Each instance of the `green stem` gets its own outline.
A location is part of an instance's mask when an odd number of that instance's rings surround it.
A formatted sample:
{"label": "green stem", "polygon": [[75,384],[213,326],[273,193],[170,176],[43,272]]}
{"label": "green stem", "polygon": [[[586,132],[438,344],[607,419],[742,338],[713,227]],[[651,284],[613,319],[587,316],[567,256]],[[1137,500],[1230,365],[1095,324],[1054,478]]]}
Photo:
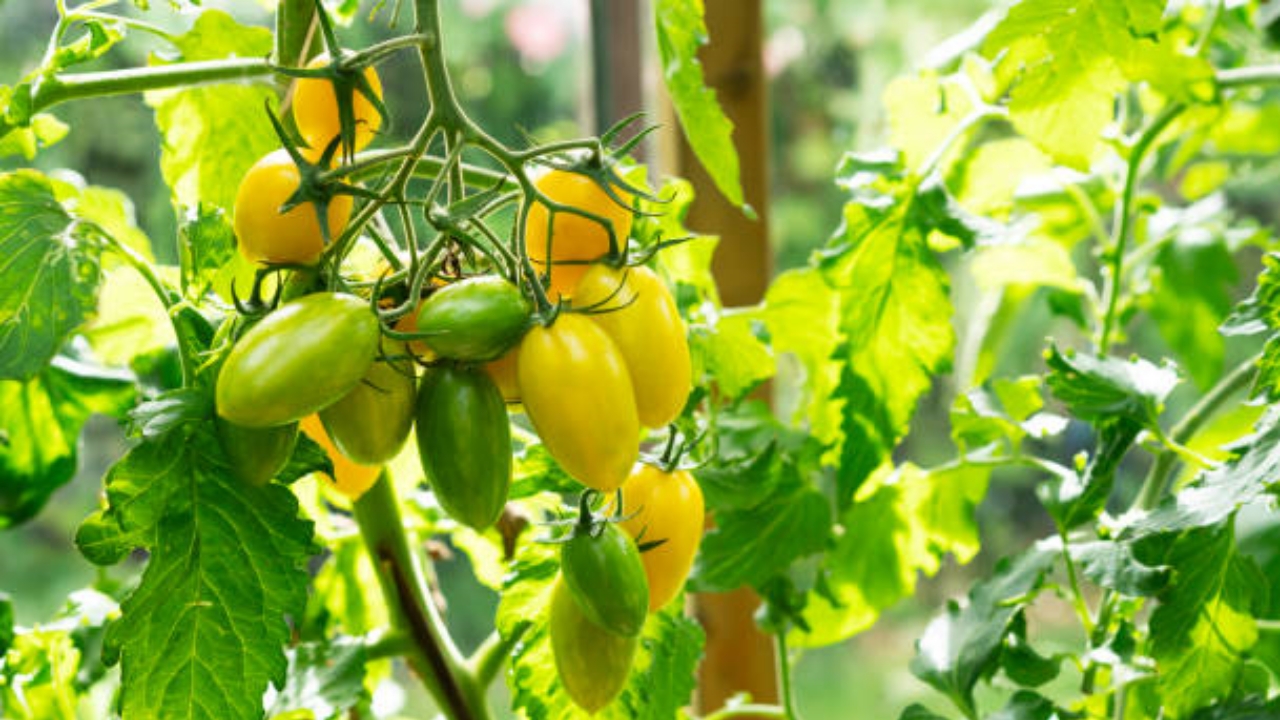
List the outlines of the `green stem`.
{"label": "green stem", "polygon": [[784,713],[784,717],[790,720],[798,720],[799,716],[794,703],[794,694],[791,679],[790,661],[786,639],[786,631],[784,627],[775,634],[779,681]]}
{"label": "green stem", "polygon": [[1062,542],[1062,554],[1072,595],[1072,603],[1081,624],[1087,634],[1092,636],[1096,627],[1081,589],[1076,568],[1069,551],[1069,540],[1065,531],[1059,531]]}
{"label": "green stem", "polygon": [[314,0],[280,0],[277,7],[274,61],[277,65],[287,67],[302,66],[313,54],[310,39],[314,30],[316,5]]}
{"label": "green stem", "polygon": [[1222,89],[1229,89],[1255,85],[1280,84],[1280,64],[1272,64],[1239,68],[1219,71],[1216,75],[1217,85]]}
{"label": "green stem", "polygon": [[487,687],[493,682],[518,638],[513,638],[509,641],[504,639],[495,629],[475,651],[466,663],[477,684],[481,687]]}
{"label": "green stem", "polygon": [[1257,630],[1265,632],[1280,632],[1280,620],[1268,619],[1255,619],[1255,625]]}
{"label": "green stem", "polygon": [[411,637],[401,632],[392,631],[385,634],[381,637],[365,646],[365,658],[370,661],[403,656],[413,650],[413,641]]}
{"label": "green stem", "polygon": [[59,75],[46,79],[35,92],[31,110],[32,114],[60,103],[85,98],[127,94],[183,86],[259,78],[271,75],[273,71],[270,63],[264,58],[233,58],[221,60],[191,62],[117,70]]}
{"label": "green stem", "polygon": [[384,470],[373,487],[354,503],[354,515],[378,575],[379,582],[390,611],[393,631],[412,637],[413,647],[407,658],[437,703],[454,720],[487,720],[489,712],[483,693],[461,658],[431,597],[421,558],[410,546],[389,475]]}
{"label": "green stem", "polygon": [[1111,264],[1104,291],[1104,301],[1105,313],[1098,343],[1098,354],[1103,356],[1107,353],[1115,326],[1119,297],[1121,293],[1123,268],[1126,248],[1133,221],[1132,206],[1143,159],[1157,138],[1178,115],[1185,110],[1185,106],[1178,102],[1166,107],[1143,132],[1134,145],[1127,162],[1122,197],[1116,211],[1116,224],[1118,228],[1114,239],[1115,245],[1109,249]]}
{"label": "green stem", "polygon": [[[1168,434],[1171,440],[1180,445],[1187,443],[1218,410],[1224,403],[1237,393],[1245,389],[1254,376],[1260,356],[1255,356],[1242,363],[1224,377],[1197,402]],[[1171,472],[1180,457],[1172,449],[1167,448],[1158,455],[1147,476],[1135,504],[1136,508],[1150,510],[1156,507],[1168,491],[1172,476]]]}

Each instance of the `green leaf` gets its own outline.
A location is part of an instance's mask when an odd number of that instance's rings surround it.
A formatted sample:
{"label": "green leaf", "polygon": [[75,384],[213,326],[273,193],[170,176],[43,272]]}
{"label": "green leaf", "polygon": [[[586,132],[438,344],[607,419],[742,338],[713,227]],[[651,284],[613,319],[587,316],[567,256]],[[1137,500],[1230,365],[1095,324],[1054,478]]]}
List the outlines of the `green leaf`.
{"label": "green leaf", "polygon": [[906,708],[899,717],[899,720],[948,720],[943,716],[935,713],[926,707],[917,703],[914,703]]}
{"label": "green leaf", "polygon": [[799,360],[804,371],[802,388],[803,398],[796,406],[795,417],[807,419],[809,430],[825,444],[838,440],[840,417],[839,408],[829,400],[839,383],[840,365],[834,358],[840,341],[840,296],[824,282],[819,272],[811,267],[783,272],[770,283],[760,315],[768,331],[775,356],[790,354]]}
{"label": "green leaf", "polygon": [[145,443],[131,450],[107,475],[108,507],[84,526],[76,540],[87,557],[96,561],[118,558],[131,547],[146,547],[151,556],[139,585],[122,604],[122,617],[108,632],[103,653],[109,662],[121,661],[121,711],[124,716],[144,719],[175,717],[216,720],[262,717],[262,696],[269,681],[283,688],[287,664],[284,647],[291,634],[285,616],[301,617],[306,602],[308,578],[305,565],[311,551],[312,523],[300,518],[297,501],[287,488],[272,484],[256,488],[234,479],[208,422],[187,435],[170,432],[161,442]]}
{"label": "green leaf", "polygon": [[[190,298],[201,298],[214,287],[215,283],[236,255],[236,240],[229,216],[219,208],[200,204],[186,217],[179,230],[179,249],[181,257],[183,294]],[[238,288],[239,292],[248,293],[249,288]]]}
{"label": "green leaf", "polygon": [[1000,57],[997,73],[1004,82],[1017,81],[1010,93],[1010,118],[1016,129],[1061,163],[1080,170],[1087,170],[1105,128],[1113,122],[1115,96],[1130,83],[1149,82],[1174,100],[1212,96],[1212,69],[1200,58],[1189,56],[1158,36],[1163,0],[1135,0],[1121,4],[1105,0],[1026,0],[1012,7],[983,43],[983,53],[990,58]]}
{"label": "green leaf", "polygon": [[977,450],[997,443],[1002,444],[1007,455],[1016,455],[1020,451],[1022,440],[1029,436],[1040,438],[1060,432],[1065,426],[1067,420],[1041,411],[1044,403],[1041,391],[1042,379],[1036,375],[1014,379],[1000,378],[988,382],[985,387],[976,388],[956,397],[950,414],[953,439],[963,455],[970,450]]}
{"label": "green leaf", "polygon": [[1158,429],[1158,418],[1166,398],[1178,381],[1177,373],[1169,366],[1157,366],[1147,360],[1135,357],[1127,361],[1116,358],[1100,358],[1068,350],[1065,354],[1052,345],[1046,354],[1046,364],[1051,370],[1046,382],[1054,395],[1067,404],[1073,414],[1087,421],[1115,421],[1122,418],[1145,428]]}
{"label": "green leaf", "polygon": [[827,591],[812,594],[803,615],[810,632],[793,634],[796,643],[811,647],[836,643],[870,627],[881,613],[914,593],[919,575],[932,576],[939,571],[944,557],[950,553],[962,564],[972,559],[979,548],[978,530],[974,514],[987,489],[989,470],[965,465],[931,473],[909,464],[895,470],[885,467],[863,487],[856,502],[839,518],[842,531],[823,563]]}
{"label": "green leaf", "polygon": [[747,312],[728,310],[707,325],[693,325],[689,339],[695,377],[709,376],[728,399],[737,399],[776,373],[776,366],[774,357],[768,346],[756,334],[752,315]]}
{"label": "green leaf", "polygon": [[963,606],[953,601],[944,614],[931,621],[917,645],[917,653],[911,662],[911,671],[918,677],[945,694],[970,717],[976,717],[972,690],[980,679],[987,677],[996,669],[1004,639],[1014,619],[1042,584],[1046,573],[1052,568],[1058,555],[1052,550],[1034,548],[1013,561],[1005,560],[998,565],[994,575],[975,586],[970,592],[968,604]]}
{"label": "green leaf", "polygon": [[717,100],[715,92],[707,87],[698,53],[699,48],[708,43],[702,0],[659,0],[654,4],[657,38],[665,83],[686,138],[698,159],[722,195],[735,206],[745,206],[739,175],[739,160],[732,138],[733,124],[725,115]]}
{"label": "green leaf", "polygon": [[1151,597],[1162,591],[1169,583],[1173,570],[1166,566],[1148,566],[1135,556],[1133,547],[1129,543],[1109,541],[1092,541],[1088,542],[1072,542],[1067,545],[1068,553],[1084,575],[1098,586],[1116,591],[1125,595],[1137,597]]}
{"label": "green leaf", "polygon": [[1037,693],[1025,690],[1020,690],[1012,695],[1004,707],[999,711],[990,715],[988,720],[1058,720],[1061,716],[1057,708],[1051,701]]}
{"label": "green leaf", "polygon": [[1150,619],[1151,653],[1156,662],[1163,707],[1170,718],[1183,717],[1214,700],[1226,697],[1232,690],[1243,669],[1245,655],[1257,640],[1258,632],[1253,617],[1265,598],[1266,579],[1251,560],[1236,550],[1233,521],[1220,527],[1197,530],[1184,535],[1174,546],[1167,560],[1177,574],[1177,582],[1160,596],[1161,603]]}
{"label": "green leaf", "polygon": [[[885,89],[882,100],[889,119],[889,140],[891,145],[903,153],[906,166],[914,171],[923,172],[925,163],[932,157],[942,143],[975,108],[971,93],[965,88],[961,79],[953,77],[941,78],[933,71],[925,71],[917,75],[896,77]],[[960,157],[963,143],[955,143],[949,152],[946,161],[937,169],[945,174],[951,162]]]}
{"label": "green leaf", "polygon": [[4,655],[12,645],[15,636],[14,623],[14,611],[12,601],[10,597],[7,593],[0,592],[0,656]]}
{"label": "green leaf", "polygon": [[53,357],[71,333],[94,310],[100,276],[100,248],[95,241],[92,226],[80,224],[57,197],[58,190],[49,179],[33,171],[23,170],[0,175],[0,276],[0,379],[31,380]]}
{"label": "green leaf", "polygon": [[0,380],[0,529],[19,523],[35,515],[58,488],[72,479],[76,471],[79,436],[84,423],[95,413],[121,417],[134,402],[136,390],[134,378],[127,372],[105,369],[64,356],[58,356],[34,378],[28,381]]}
{"label": "green leaf", "polygon": [[1248,698],[1243,700],[1224,703],[1202,709],[1190,716],[1190,720],[1273,720],[1280,712],[1280,698],[1267,701],[1260,698]]}
{"label": "green leaf", "polygon": [[1235,336],[1260,334],[1269,330],[1273,332],[1265,344],[1251,395],[1265,397],[1271,401],[1280,397],[1280,336],[1276,336],[1276,331],[1280,331],[1280,254],[1270,253],[1262,257],[1263,269],[1257,279],[1257,285],[1250,297],[1240,304],[1224,323],[1223,334]]}
{"label": "green leaf", "polygon": [[838,507],[844,508],[874,465],[853,455],[870,454],[883,458],[905,433],[920,397],[930,390],[935,376],[949,369],[955,343],[947,277],[928,246],[927,237],[939,224],[933,208],[915,203],[917,187],[909,181],[883,174],[897,167],[891,158],[847,156],[841,166],[840,181],[853,197],[844,207],[842,226],[817,258],[828,285],[840,293],[841,328],[847,350],[840,359],[846,364],[834,401],[843,405],[844,444],[838,477]]}
{"label": "green leaf", "polygon": [[[551,546],[541,543],[523,543],[502,592],[496,619],[497,629],[504,639],[514,645],[507,675],[513,706],[531,720],[570,720],[590,717],[573,704],[559,683],[548,632],[550,598],[559,569],[558,552]],[[640,637],[640,645],[630,678],[620,697],[593,717],[608,720],[639,718],[656,720],[674,717],[677,709],[687,705],[695,682],[695,670],[701,654],[703,634],[696,621],[684,617],[681,602],[672,602],[665,609],[649,615]]]}
{"label": "green leaf", "polygon": [[364,642],[359,638],[341,636],[324,643],[303,643],[288,650],[287,682],[270,706],[269,715],[277,715],[291,711],[306,710],[316,719],[333,718],[353,707],[368,695],[364,689],[366,654]]}
{"label": "green leaf", "polygon": [[[53,145],[67,136],[70,127],[54,116],[46,113],[40,113],[32,117],[29,126],[10,129],[6,135],[0,136],[0,158],[21,154],[25,160],[32,161],[40,150]],[[10,89],[0,85],[0,110],[7,104]]]}
{"label": "green leaf", "polygon": [[[239,181],[250,166],[261,157],[280,146],[264,110],[268,103],[275,105],[275,94],[270,86],[228,83],[146,93],[146,102],[155,109],[157,123],[162,135],[161,170],[177,204],[191,209],[202,203],[227,210],[232,207]],[[189,32],[175,39],[174,44],[180,55],[175,61],[201,61],[231,57],[265,57],[272,52],[272,34],[266,28],[241,26],[224,11],[209,9],[200,14]]]}

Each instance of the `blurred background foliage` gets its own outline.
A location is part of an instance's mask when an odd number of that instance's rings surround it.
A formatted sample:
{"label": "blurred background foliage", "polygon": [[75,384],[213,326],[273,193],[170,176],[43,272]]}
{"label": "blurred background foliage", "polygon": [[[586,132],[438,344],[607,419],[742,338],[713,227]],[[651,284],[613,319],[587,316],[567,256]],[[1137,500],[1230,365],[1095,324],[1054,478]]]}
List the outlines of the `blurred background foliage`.
{"label": "blurred background foliage", "polygon": [[[891,79],[953,55],[946,42],[999,4],[988,0],[766,0],[768,34],[763,58],[771,84],[771,236],[777,272],[799,264],[837,228],[845,195],[832,181],[835,165],[845,152],[883,146],[889,134],[882,96]],[[587,0],[452,0],[443,4],[460,96],[478,121],[509,142],[529,133],[544,139],[583,133],[590,64],[587,40]],[[930,613],[1002,557],[1053,527],[1032,495],[1029,478],[1010,473],[998,478],[980,512],[984,550],[970,568],[950,567],[920,586],[918,594],[849,643],[809,653],[799,661],[796,679],[801,712],[810,719],[865,718],[896,717],[903,706],[933,693],[906,671],[913,645]],[[89,183],[123,189],[134,202],[138,218],[162,260],[174,260],[175,213],[160,173],[153,111],[137,96],[63,105],[54,112],[74,129],[64,141],[39,155],[34,164],[41,169],[77,168]],[[86,426],[79,474],[32,523],[0,535],[0,587],[14,596],[19,623],[36,624],[72,590],[92,582],[96,572],[71,545],[75,527],[96,506],[102,473],[126,447],[122,431],[114,422],[98,419]],[[56,17],[52,0],[0,0],[0,78],[16,78],[36,64]],[[471,647],[489,630],[495,598],[470,578],[464,554],[454,553],[438,567],[461,645]],[[1025,373],[1039,363],[1045,336],[1064,331],[1042,302],[1020,316],[999,361],[1001,375]],[[941,388],[920,408],[906,454],[925,465],[950,456],[947,413],[954,392]],[[403,65],[417,60],[400,53],[382,69],[394,137],[408,131],[425,103],[418,76]],[[163,45],[137,32],[89,70],[138,65]],[[388,1],[371,24],[360,14],[341,33],[348,46],[360,46],[384,32],[395,2]],[[224,8],[245,22],[269,24],[271,16],[267,0],[205,0],[203,6]],[[1229,188],[1231,205],[1257,215],[1273,212],[1264,199],[1265,183]],[[163,27],[180,31],[194,16],[172,11],[167,0],[153,0],[151,11],[137,13]],[[1133,329],[1132,344],[1150,358],[1170,355],[1155,329],[1143,323]],[[972,282],[954,272],[958,329],[976,312]],[[409,716],[420,716],[423,700],[389,694],[379,706]],[[1052,451],[1067,460],[1086,443],[1089,434],[1082,428]],[[1134,489],[1143,466],[1121,471]],[[1047,616],[1040,627],[1053,627],[1053,604],[1036,609]],[[22,158],[0,159],[0,169],[22,166]],[[114,582],[129,582],[127,571],[115,570]],[[1239,277],[1252,278],[1255,268],[1246,267]],[[354,12],[367,13],[373,3],[365,2]],[[1236,300],[1251,288],[1237,287]],[[1239,358],[1229,345],[1228,362]]]}

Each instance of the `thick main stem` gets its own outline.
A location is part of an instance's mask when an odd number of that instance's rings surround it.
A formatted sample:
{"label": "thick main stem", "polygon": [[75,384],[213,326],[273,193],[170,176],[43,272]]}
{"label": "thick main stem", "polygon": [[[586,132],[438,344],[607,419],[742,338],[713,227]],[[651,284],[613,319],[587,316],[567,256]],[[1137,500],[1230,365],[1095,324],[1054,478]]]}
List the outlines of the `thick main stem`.
{"label": "thick main stem", "polygon": [[453,643],[430,595],[420,557],[410,546],[389,477],[384,471],[373,487],[354,503],[354,512],[362,537],[371,556],[390,612],[393,629],[413,639],[413,651],[406,657],[437,703],[455,720],[487,720],[489,713],[482,690],[478,687]]}

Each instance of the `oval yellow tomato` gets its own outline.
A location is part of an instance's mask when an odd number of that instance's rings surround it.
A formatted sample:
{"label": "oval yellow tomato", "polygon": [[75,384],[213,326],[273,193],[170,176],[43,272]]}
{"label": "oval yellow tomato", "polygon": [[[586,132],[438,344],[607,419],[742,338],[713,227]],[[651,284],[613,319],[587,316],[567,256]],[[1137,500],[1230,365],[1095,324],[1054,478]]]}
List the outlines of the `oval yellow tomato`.
{"label": "oval yellow tomato", "polygon": [[[554,302],[559,296],[570,297],[578,281],[587,271],[588,263],[607,254],[610,248],[609,235],[605,226],[593,219],[569,212],[558,211],[549,224],[550,213],[545,205],[536,202],[530,207],[525,224],[525,246],[529,257],[539,271],[545,270],[550,255],[550,285],[547,291]],[[552,169],[535,181],[535,186],[552,201],[581,209],[602,217],[611,224],[620,251],[624,251],[631,228],[633,213],[629,206],[633,197],[618,187],[613,189],[623,204],[619,204],[591,177],[574,172]],[[547,246],[550,237],[550,254]]]}
{"label": "oval yellow tomato", "polygon": [[591,308],[591,319],[604,329],[617,346],[627,366],[635,392],[637,408],[642,425],[653,428],[665,426],[679,416],[692,388],[691,362],[685,327],[670,293],[660,278],[651,270],[644,266],[622,269],[597,264],[590,267],[575,289],[574,306],[585,309]]}
{"label": "oval yellow tomato", "polygon": [[700,487],[688,471],[678,470],[669,473],[651,465],[642,465],[634,471],[621,487],[624,514],[633,516],[619,524],[641,545],[657,542],[662,543],[639,554],[649,583],[649,611],[655,612],[672,600],[678,593],[690,571],[703,534],[705,519],[704,499]]}
{"label": "oval yellow tomato", "polygon": [[339,451],[330,439],[318,415],[312,414],[301,420],[299,426],[300,430],[323,448],[333,464],[334,476],[324,475],[339,492],[353,500],[359,499],[377,481],[382,467],[357,464]]}
{"label": "oval yellow tomato", "polygon": [[[310,264],[318,259],[325,247],[316,206],[311,203],[303,203],[282,214],[278,210],[299,188],[301,180],[298,168],[285,150],[281,149],[262,157],[246,173],[239,186],[234,206],[234,227],[241,253],[250,261],[278,264]],[[335,195],[328,204],[327,219],[330,240],[336,239],[345,229],[353,207],[353,198],[348,195]]]}
{"label": "oval yellow tomato", "polygon": [[[296,81],[292,102],[292,113],[299,132],[312,150],[321,151],[338,136],[340,131],[339,111],[333,83],[326,78],[301,78]],[[352,107],[355,124],[355,146],[352,152],[361,150],[372,141],[381,124],[381,118],[374,105],[359,91],[353,91]],[[377,98],[382,99],[382,88],[378,74],[372,66],[364,69],[364,75]],[[328,64],[330,60],[328,54],[323,54],[309,61],[307,68],[314,69]]]}
{"label": "oval yellow tomato", "polygon": [[562,313],[550,327],[536,326],[528,332],[520,345],[517,374],[525,411],[548,451],[570,475],[585,485],[603,492],[610,492],[623,483],[638,456],[640,427],[632,388],[625,364],[617,348],[604,331],[585,316]]}

